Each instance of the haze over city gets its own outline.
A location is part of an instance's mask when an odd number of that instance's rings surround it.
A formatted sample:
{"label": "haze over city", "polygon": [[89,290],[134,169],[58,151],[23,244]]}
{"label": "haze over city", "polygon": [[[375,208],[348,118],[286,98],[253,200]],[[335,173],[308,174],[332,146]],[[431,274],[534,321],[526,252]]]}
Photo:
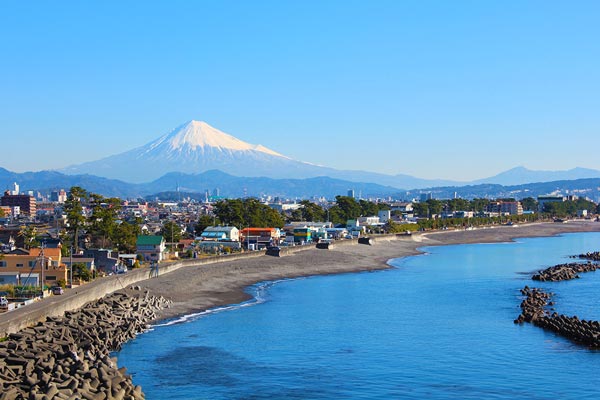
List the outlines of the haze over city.
{"label": "haze over city", "polygon": [[331,167],[466,181],[490,176],[521,164],[532,169],[554,170],[581,167],[600,169],[591,141],[597,136],[599,73],[596,45],[600,29],[596,21],[600,6],[595,2],[429,2],[273,2],[158,2],[126,3],[112,1],[99,3],[61,2],[4,3],[0,10],[0,33],[7,39],[0,44],[2,87],[0,94],[0,137],[8,144],[21,144],[23,151],[4,152],[0,166],[17,172],[59,168],[116,154],[146,144],[191,119],[203,120],[249,143],[260,144],[295,159]]}

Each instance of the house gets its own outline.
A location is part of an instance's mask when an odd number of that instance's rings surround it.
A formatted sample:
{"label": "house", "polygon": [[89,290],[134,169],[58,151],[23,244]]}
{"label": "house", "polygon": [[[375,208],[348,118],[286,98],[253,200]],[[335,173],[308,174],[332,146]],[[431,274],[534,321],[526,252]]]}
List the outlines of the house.
{"label": "house", "polygon": [[84,264],[88,271],[92,272],[96,270],[95,261],[94,257],[86,257],[79,255],[74,255],[71,257],[63,257],[63,261],[67,269],[70,271],[71,267],[71,264]]}
{"label": "house", "polygon": [[9,284],[31,286],[39,286],[42,282],[48,286],[56,285],[59,280],[67,282],[67,269],[62,260],[60,248],[33,248],[29,250],[21,249],[17,249],[9,254],[5,254],[0,261],[0,284]]}
{"label": "house", "polygon": [[165,257],[165,252],[166,246],[164,238],[161,236],[148,236],[142,235],[137,237],[136,247],[137,253],[141,255],[144,261],[156,261],[161,262]]}
{"label": "house", "polygon": [[114,251],[106,249],[86,249],[83,253],[83,257],[88,258],[93,258],[95,267],[99,271],[107,273],[115,272],[118,265],[119,264],[118,253]]}
{"label": "house", "polygon": [[201,240],[196,244],[204,251],[212,251],[221,250],[226,247],[237,250],[241,249],[240,240],[240,233],[238,228],[229,226],[213,226],[205,228],[198,240]]}
{"label": "house", "polygon": [[213,226],[205,228],[205,229],[200,236],[201,240],[224,241],[239,241],[240,237],[238,228],[230,226]]}
{"label": "house", "polygon": [[256,244],[256,248],[261,248],[266,247],[270,245],[278,245],[281,237],[280,229],[276,228],[256,228],[251,227],[242,229],[241,234],[241,239],[245,246],[247,247],[252,244]]}

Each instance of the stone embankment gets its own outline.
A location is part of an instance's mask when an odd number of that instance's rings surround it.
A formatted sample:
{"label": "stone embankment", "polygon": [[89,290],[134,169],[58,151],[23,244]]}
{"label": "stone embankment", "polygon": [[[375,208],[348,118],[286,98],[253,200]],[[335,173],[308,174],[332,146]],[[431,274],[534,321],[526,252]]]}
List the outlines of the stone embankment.
{"label": "stone embankment", "polygon": [[110,352],[120,349],[122,344],[147,329],[147,324],[156,318],[156,312],[170,305],[170,301],[162,297],[154,297],[136,287],[126,292],[117,292],[90,303],[78,310],[68,312],[62,317],[48,317],[46,321],[12,334],[0,344],[0,400],[11,399],[88,399],[92,400],[133,399],[144,399],[141,387],[135,386],[124,368],[117,368],[116,358],[110,358]]}
{"label": "stone embankment", "polygon": [[578,273],[582,273],[595,271],[598,269],[598,265],[589,261],[586,263],[569,263],[556,265],[543,270],[532,276],[532,279],[538,281],[561,281],[575,279],[579,278]]}
{"label": "stone embankment", "polygon": [[552,295],[542,290],[526,286],[520,291],[525,297],[521,304],[521,308],[522,312],[515,321],[515,324],[528,322],[544,329],[552,331],[574,342],[596,349],[600,349],[600,322],[581,320],[576,316],[571,317],[559,314],[555,312],[550,313],[546,308],[554,304],[550,301]]}
{"label": "stone embankment", "polygon": [[584,259],[592,261],[600,261],[600,252],[598,251],[594,251],[596,252],[590,252],[581,254],[574,256],[571,257],[573,258],[577,258]]}

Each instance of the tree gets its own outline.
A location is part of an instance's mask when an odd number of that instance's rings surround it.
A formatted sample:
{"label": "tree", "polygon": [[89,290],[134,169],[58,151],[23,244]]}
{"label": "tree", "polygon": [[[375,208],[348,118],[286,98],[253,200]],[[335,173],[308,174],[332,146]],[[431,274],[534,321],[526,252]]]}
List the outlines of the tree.
{"label": "tree", "polygon": [[1,218],[5,217],[5,213],[3,209],[1,207],[0,210],[0,218]]}
{"label": "tree", "polygon": [[429,199],[425,202],[427,202],[429,209],[431,215],[437,214],[438,215],[442,213],[443,208],[443,204],[440,200],[434,199]]}
{"label": "tree", "polygon": [[84,281],[88,282],[92,280],[93,277],[91,271],[89,271],[84,263],[73,263],[73,275]]}
{"label": "tree", "polygon": [[324,209],[320,206],[314,203],[307,200],[303,200],[299,203],[302,207],[299,210],[301,214],[302,221],[310,221],[314,222],[319,221],[324,221],[326,213]]}
{"label": "tree", "polygon": [[464,199],[457,198],[455,199],[450,199],[448,202],[448,206],[449,210],[453,212],[456,211],[468,211],[471,209],[471,205],[469,201]]}
{"label": "tree", "polygon": [[522,206],[524,210],[531,211],[537,211],[538,207],[538,202],[532,197],[528,197],[521,200]]}
{"label": "tree", "polygon": [[285,222],[284,218],[280,213],[268,206],[261,203],[256,199],[252,198],[242,200],[238,199],[223,200],[216,203],[213,209],[214,214],[223,224],[231,226],[242,227],[252,226],[253,227],[273,227],[282,228]]}
{"label": "tree", "polygon": [[31,225],[26,226],[21,226],[18,236],[23,238],[24,246],[27,250],[33,247],[39,246],[39,242],[37,239],[37,229]]}
{"label": "tree", "polygon": [[111,246],[114,242],[117,227],[118,211],[121,207],[121,203],[119,199],[115,198],[105,198],[100,195],[91,193],[89,197],[92,210],[92,214],[90,217],[89,231],[92,236],[92,242],[97,244],[101,247],[106,248]]}
{"label": "tree", "polygon": [[413,212],[416,216],[421,218],[425,218],[429,217],[429,208],[428,203],[424,202],[420,202],[418,203],[414,203],[413,206]]}
{"label": "tree", "polygon": [[339,214],[344,222],[351,219],[355,219],[361,216],[362,210],[361,206],[356,201],[353,197],[345,196],[336,196],[336,206],[339,210]]}
{"label": "tree", "polygon": [[70,189],[64,208],[67,216],[67,230],[70,234],[72,239],[72,245],[76,252],[79,250],[78,242],[79,236],[86,223],[86,219],[83,210],[82,199],[87,199],[88,195],[87,191],[80,187],[75,186]]}
{"label": "tree", "polygon": [[162,226],[160,233],[165,239],[168,242],[175,243],[180,241],[182,237],[182,231],[180,226],[176,222],[172,221],[166,221]]}
{"label": "tree", "polygon": [[130,253],[135,253],[136,249],[137,236],[140,235],[141,231],[139,224],[135,221],[133,222],[123,222],[119,224],[116,224],[115,228],[112,234],[112,241],[116,244],[119,251],[124,251]]}
{"label": "tree", "polygon": [[489,204],[490,202],[488,199],[480,198],[476,199],[471,200],[470,210],[477,212],[483,212]]}

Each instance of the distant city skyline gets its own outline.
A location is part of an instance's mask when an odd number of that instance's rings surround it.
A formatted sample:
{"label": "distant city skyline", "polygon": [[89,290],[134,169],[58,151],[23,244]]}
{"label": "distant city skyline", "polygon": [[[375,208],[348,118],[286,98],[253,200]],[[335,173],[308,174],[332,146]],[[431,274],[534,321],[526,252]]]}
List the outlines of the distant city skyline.
{"label": "distant city skyline", "polygon": [[202,120],[246,142],[260,144],[294,159],[339,169],[411,175],[421,178],[466,181],[488,177],[517,166],[538,170],[563,170],[578,167],[600,169],[595,142],[600,124],[600,66],[597,48],[599,3],[591,1],[557,2],[536,1],[476,2],[318,1],[296,2],[262,1],[99,3],[33,1],[0,5],[0,35],[11,40],[0,42],[0,136],[4,147],[0,167],[18,172],[56,169],[121,153],[152,141],[191,119]]}

